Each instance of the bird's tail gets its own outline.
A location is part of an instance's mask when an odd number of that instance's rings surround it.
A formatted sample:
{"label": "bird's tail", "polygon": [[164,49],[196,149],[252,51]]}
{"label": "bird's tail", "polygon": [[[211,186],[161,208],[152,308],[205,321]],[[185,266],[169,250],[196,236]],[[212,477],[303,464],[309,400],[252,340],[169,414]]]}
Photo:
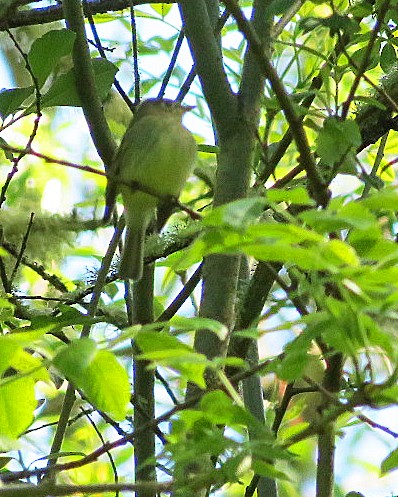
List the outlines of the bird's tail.
{"label": "bird's tail", "polygon": [[143,272],[144,243],[145,239],[145,229],[131,231],[127,228],[124,247],[119,269],[119,275],[121,279],[130,279],[136,281],[141,279]]}

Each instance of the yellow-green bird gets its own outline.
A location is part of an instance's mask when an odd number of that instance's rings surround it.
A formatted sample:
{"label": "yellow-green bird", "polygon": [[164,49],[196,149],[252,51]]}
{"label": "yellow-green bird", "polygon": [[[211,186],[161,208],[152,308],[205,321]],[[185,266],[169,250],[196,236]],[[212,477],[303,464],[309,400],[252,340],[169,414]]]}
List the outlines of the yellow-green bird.
{"label": "yellow-green bird", "polygon": [[[142,276],[145,234],[149,224],[154,218],[161,196],[169,196],[178,197],[192,171],[195,162],[197,151],[196,143],[191,133],[182,124],[183,114],[193,108],[168,99],[147,99],[139,105],[116,153],[111,172],[123,181],[138,183],[136,188],[119,183],[117,187],[123,199],[126,222],[126,237],[119,270],[119,276],[124,279],[140,280]],[[160,195],[159,197],[140,190],[139,184]]]}

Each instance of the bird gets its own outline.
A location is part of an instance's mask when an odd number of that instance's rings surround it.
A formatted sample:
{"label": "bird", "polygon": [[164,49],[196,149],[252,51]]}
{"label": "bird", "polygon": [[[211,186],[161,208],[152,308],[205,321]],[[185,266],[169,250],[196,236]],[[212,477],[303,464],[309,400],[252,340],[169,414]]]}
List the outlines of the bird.
{"label": "bird", "polygon": [[191,133],[182,123],[183,115],[194,108],[169,99],[146,99],[139,104],[120,144],[116,151],[112,165],[111,172],[123,200],[126,225],[125,241],[118,273],[120,278],[138,281],[142,278],[145,236],[149,225],[156,216],[156,208],[164,197],[178,198],[195,164],[197,153],[196,141]]}

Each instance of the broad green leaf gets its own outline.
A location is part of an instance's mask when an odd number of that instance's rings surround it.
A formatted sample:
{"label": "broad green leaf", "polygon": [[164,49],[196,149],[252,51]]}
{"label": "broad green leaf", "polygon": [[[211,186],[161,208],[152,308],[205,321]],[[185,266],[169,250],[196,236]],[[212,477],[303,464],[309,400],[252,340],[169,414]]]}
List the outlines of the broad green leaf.
{"label": "broad green leaf", "polygon": [[61,57],[71,53],[76,36],[75,32],[65,29],[50,30],[41,37],[36,39],[32,45],[28,57],[30,66],[38,82],[40,88],[45,82],[58,63]]}
{"label": "broad green leaf", "polygon": [[10,365],[14,356],[16,356],[17,352],[21,349],[21,346],[14,341],[8,340],[8,335],[0,336],[0,374],[4,373]]}
{"label": "broad green leaf", "polygon": [[[0,469],[1,469],[7,465],[13,458],[11,457],[3,456],[2,458],[0,455]],[[1,446],[1,441],[0,444]]]}
{"label": "broad green leaf", "polygon": [[317,140],[317,145],[316,149],[318,154],[324,163],[330,166],[337,164],[346,159],[349,152],[354,152],[361,143],[361,134],[357,123],[353,120],[341,121],[335,118],[329,118],[324,121],[323,126],[318,135]]}
{"label": "broad green leaf", "polygon": [[192,348],[179,340],[175,337],[162,332],[156,332],[144,331],[137,334],[135,340],[137,345],[142,352],[139,358],[151,361],[159,365],[179,371],[186,380],[196,383],[201,388],[205,388],[206,385],[204,377],[205,368],[209,365],[205,355],[194,352]]}
{"label": "broad green leaf", "polygon": [[[304,33],[307,33],[312,31],[321,26],[322,26],[322,19],[311,16],[309,16],[301,19],[300,19],[298,24],[301,29],[302,29]],[[313,0],[314,2],[319,0]],[[322,2],[325,0],[321,0]]]}
{"label": "broad green leaf", "polygon": [[59,309],[61,310],[61,314],[56,316],[39,316],[31,318],[31,326],[25,329],[28,331],[37,334],[43,333],[42,334],[61,330],[69,326],[86,325],[94,324],[98,322],[98,320],[87,315],[82,314],[76,308],[65,306],[61,306]]}
{"label": "broad green leaf", "polygon": [[98,351],[95,341],[89,338],[83,338],[72,341],[69,345],[62,348],[53,359],[54,366],[64,374],[66,378],[79,385],[79,382],[81,382],[86,370],[95,357]]}
{"label": "broad green leaf", "polygon": [[398,211],[398,190],[394,188],[387,188],[382,191],[377,191],[372,195],[362,200],[361,199],[361,204],[372,210],[379,210],[383,211],[388,210]]}
{"label": "broad green leaf", "polygon": [[153,3],[149,5],[152,9],[153,10],[163,18],[164,17],[169,13],[173,5],[165,3],[155,4]]}
{"label": "broad green leaf", "polygon": [[0,91],[0,116],[3,120],[10,115],[14,114],[16,112],[21,109],[23,102],[34,93],[34,86],[20,88],[4,89]]}
{"label": "broad green leaf", "polygon": [[329,262],[334,265],[338,267],[343,265],[347,265],[353,267],[357,267],[360,265],[360,261],[355,251],[351,246],[344,242],[340,240],[331,240],[327,243],[320,245],[320,252],[323,257]]}
{"label": "broad green leaf", "polygon": [[359,23],[354,19],[351,16],[334,13],[328,17],[320,18],[323,26],[327,27],[330,31],[331,36],[332,36],[340,32],[344,33],[348,35],[352,35],[359,30]]}
{"label": "broad green leaf", "polygon": [[[78,107],[82,104],[76,90],[76,86],[79,82],[73,69],[68,72],[59,76],[53,83],[46,94],[42,97],[42,108],[56,106],[73,106]],[[110,62],[104,59],[93,59],[92,61],[95,77],[96,86],[100,99],[104,100],[108,93],[113,83],[115,75],[118,69]]]}
{"label": "broad green leaf", "polygon": [[224,424],[229,426],[240,425],[247,425],[252,421],[251,417],[247,411],[233,403],[232,399],[221,390],[215,390],[204,395],[201,400],[200,404],[203,411],[206,416],[212,423],[221,425]]}
{"label": "broad green leaf", "polygon": [[56,356],[53,361],[54,366],[69,380],[86,395],[87,399],[97,408],[106,412],[118,420],[124,419],[130,397],[130,390],[127,372],[118,362],[111,352],[97,349],[96,343],[89,337],[74,341],[62,349]]}
{"label": "broad green leaf", "polygon": [[323,257],[320,251],[315,248],[317,247],[307,248],[295,247],[280,243],[276,243],[272,245],[264,243],[265,244],[255,244],[244,246],[242,246],[242,251],[248,255],[252,256],[258,260],[266,261],[279,262],[283,261],[287,263],[296,265],[301,268],[307,270],[332,270],[334,265]]}
{"label": "broad green leaf", "polygon": [[384,385],[376,384],[370,384],[365,386],[364,392],[367,398],[371,400],[373,405],[377,405],[379,407],[385,407],[391,404],[391,403],[396,404],[396,400],[398,395],[398,385],[394,385],[386,388]]}
{"label": "broad green leaf", "polygon": [[303,220],[306,224],[320,233],[327,233],[343,229],[349,229],[356,228],[362,230],[368,230],[371,228],[380,228],[376,217],[362,203],[354,202],[350,202],[345,206],[335,209],[332,208],[320,211],[312,210],[304,211],[298,215],[299,219]]}
{"label": "broad green leaf", "polygon": [[273,18],[273,16],[277,15],[281,15],[285,13],[294,3],[294,0],[272,0],[267,6],[265,10],[265,16],[268,18]]}
{"label": "broad green leaf", "polygon": [[280,202],[291,202],[298,205],[303,205],[314,206],[314,200],[310,197],[306,188],[302,187],[297,187],[290,189],[278,189],[268,190],[266,194],[266,198],[271,202],[275,203]]}
{"label": "broad green leaf", "polygon": [[44,364],[42,360],[26,351],[22,349],[18,349],[16,353],[12,358],[9,365],[16,370],[22,373],[29,373],[35,381],[49,381],[50,377],[49,373]]}
{"label": "broad green leaf", "polygon": [[5,320],[9,320],[13,318],[14,317],[15,305],[8,298],[0,297],[0,322],[4,322]]}
{"label": "broad green leaf", "polygon": [[209,226],[219,226],[221,225],[232,228],[236,230],[244,230],[248,226],[257,220],[262,213],[266,203],[263,198],[256,197],[237,200],[216,208],[205,217],[203,221],[204,225]]}
{"label": "broad green leaf", "polygon": [[272,371],[274,371],[280,379],[289,382],[291,382],[303,376],[304,371],[307,364],[309,360],[309,355],[306,349],[301,350],[296,350],[290,349],[288,344],[286,348],[286,356],[281,360],[275,363],[272,367]]}
{"label": "broad green leaf", "polygon": [[[357,21],[346,15],[342,15],[335,13],[328,17],[314,17],[310,16],[302,18],[298,23],[301,29],[306,33],[310,32],[319,27],[324,27],[330,30],[330,36],[340,32],[349,35],[355,34],[359,29],[359,24]],[[324,0],[312,0],[313,3],[324,3]]]}
{"label": "broad green leaf", "polygon": [[381,474],[384,475],[398,468],[398,449],[395,449],[382,461],[381,466]]}
{"label": "broad green leaf", "polygon": [[126,371],[111,352],[104,350],[99,350],[85,371],[80,383],[83,391],[92,404],[102,411],[106,412],[117,420],[121,420],[125,419],[127,412],[127,408],[130,401],[130,386],[128,376]]}
{"label": "broad green leaf", "polygon": [[298,244],[304,242],[322,243],[325,238],[314,231],[291,224],[283,224],[272,222],[267,223],[261,223],[251,226],[246,233],[253,238],[257,237],[261,237],[265,242],[267,239],[281,241],[285,243],[291,243]]}
{"label": "broad green leaf", "polygon": [[170,321],[170,325],[174,327],[179,331],[193,331],[197,330],[204,329],[214,332],[220,340],[224,340],[227,336],[228,330],[226,326],[218,321],[207,318],[203,318],[199,317],[189,318],[182,316],[175,315]]}
{"label": "broad green leaf", "polygon": [[397,58],[396,52],[395,49],[392,44],[388,43],[386,43],[382,49],[380,56],[380,66],[385,73],[388,73],[391,69],[394,64],[396,64]]}
{"label": "broad green leaf", "polygon": [[[4,138],[0,137],[0,148],[4,154],[5,158],[9,161],[11,162],[12,161],[14,156],[12,152],[10,150],[6,150],[9,145],[9,144]],[[0,247],[1,249],[1,256],[6,258],[8,254],[3,247]],[[1,115],[1,109],[0,111],[0,117],[4,119],[6,116]],[[0,102],[1,100],[1,94],[2,92],[0,90]]]}
{"label": "broad green leaf", "polygon": [[192,348],[186,344],[181,341],[176,337],[163,332],[145,331],[138,333],[135,339],[140,349],[145,353],[171,350],[185,352],[192,352]]}
{"label": "broad green leaf", "polygon": [[[44,335],[44,331],[28,331],[29,329],[22,328],[22,331],[7,334],[0,337],[0,375],[9,367],[14,364],[18,364],[24,357],[27,362],[28,360],[23,352],[23,348],[30,346]],[[39,366],[39,362],[32,358],[29,360],[32,367],[27,369],[34,369]]]}
{"label": "broad green leaf", "polygon": [[[376,40],[370,54],[367,58],[366,71],[374,68],[378,65],[379,61],[380,40]],[[365,46],[355,51],[351,56],[351,58],[355,64],[356,67],[360,67],[363,63],[368,50],[368,45],[366,44]]]}
{"label": "broad green leaf", "polygon": [[360,18],[366,17],[371,15],[373,11],[373,6],[367,2],[363,1],[352,4],[348,11],[355,17]]}
{"label": "broad green leaf", "polygon": [[257,474],[273,480],[275,479],[282,480],[290,480],[289,476],[285,473],[281,471],[276,469],[274,465],[258,459],[254,459],[252,463],[252,467],[253,471]]}
{"label": "broad green leaf", "polygon": [[360,314],[360,320],[362,325],[366,332],[368,342],[371,346],[385,351],[389,358],[393,359],[395,354],[394,353],[394,344],[391,340],[391,337],[382,329],[379,326],[371,317],[365,314]]}
{"label": "broad green leaf", "polygon": [[355,282],[366,291],[370,291],[391,292],[394,286],[398,288],[398,267],[392,267],[380,268],[374,267],[363,267],[360,272],[352,276]]}
{"label": "broad green leaf", "polygon": [[353,100],[353,101],[367,104],[367,108],[376,107],[374,108],[378,109],[386,111],[386,105],[379,101],[374,97],[366,95],[362,96],[356,96]]}
{"label": "broad green leaf", "polygon": [[15,439],[27,429],[33,420],[33,415],[37,405],[34,393],[34,380],[30,377],[21,377],[16,376],[3,379],[0,383],[0,437]]}
{"label": "broad green leaf", "polygon": [[349,234],[348,240],[350,244],[356,251],[359,256],[368,259],[366,260],[382,261],[385,259],[397,258],[398,254],[398,247],[396,243],[390,240],[381,239],[380,236],[379,229],[375,234],[375,230],[369,230],[365,232],[354,231]]}

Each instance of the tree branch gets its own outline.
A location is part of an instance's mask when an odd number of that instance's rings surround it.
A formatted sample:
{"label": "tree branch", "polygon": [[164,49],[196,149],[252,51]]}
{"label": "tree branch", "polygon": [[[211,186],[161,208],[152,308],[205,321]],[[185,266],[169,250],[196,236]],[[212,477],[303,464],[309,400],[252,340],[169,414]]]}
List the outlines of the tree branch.
{"label": "tree branch", "polygon": [[255,55],[263,73],[269,81],[287,120],[294,138],[300,155],[299,160],[307,174],[310,186],[310,193],[319,206],[326,206],[329,200],[329,193],[327,187],[324,183],[317,169],[315,161],[310,149],[306,134],[304,130],[303,124],[299,116],[295,111],[292,103],[277,73],[272,65],[263,48],[262,44],[253,28],[244,16],[236,1],[237,0],[224,0],[225,4],[237,22],[239,29],[245,37],[251,49]]}
{"label": "tree branch", "polygon": [[[6,18],[0,19],[0,32],[6,29],[32,25],[45,24],[58,21],[64,19],[64,11],[61,3],[45,7],[16,12],[13,9]],[[132,5],[142,5],[152,3],[176,3],[176,0],[92,0],[87,2],[88,6],[84,13],[101,14],[111,11],[117,11],[129,8]]]}
{"label": "tree branch", "polygon": [[90,53],[85,31],[83,10],[79,0],[65,0],[63,3],[64,13],[68,28],[76,33],[76,38],[73,50],[73,61],[77,82],[76,87],[93,142],[99,155],[104,163],[106,169],[111,165],[116,146],[104,115],[102,104],[96,89],[94,74]]}

